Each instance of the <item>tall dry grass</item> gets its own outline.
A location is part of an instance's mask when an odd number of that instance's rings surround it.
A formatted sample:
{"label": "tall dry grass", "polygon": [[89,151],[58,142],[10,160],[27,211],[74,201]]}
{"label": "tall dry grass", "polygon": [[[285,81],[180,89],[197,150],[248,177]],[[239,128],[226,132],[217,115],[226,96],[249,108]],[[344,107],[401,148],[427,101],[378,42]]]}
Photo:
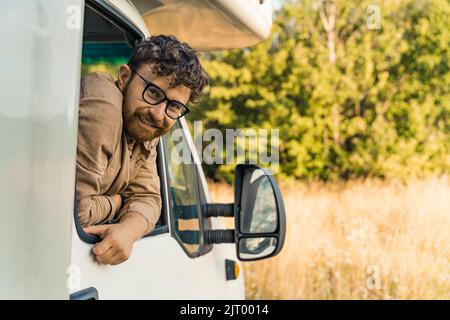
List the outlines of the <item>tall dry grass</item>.
{"label": "tall dry grass", "polygon": [[[314,183],[296,183],[281,187],[287,213],[287,231],[284,249],[278,256],[263,261],[244,263],[244,271],[246,279],[246,294],[248,299],[450,299],[450,177],[442,177],[410,182],[406,184],[371,180],[332,184]],[[210,188],[214,201],[232,202],[233,195],[231,186],[211,183]]]}

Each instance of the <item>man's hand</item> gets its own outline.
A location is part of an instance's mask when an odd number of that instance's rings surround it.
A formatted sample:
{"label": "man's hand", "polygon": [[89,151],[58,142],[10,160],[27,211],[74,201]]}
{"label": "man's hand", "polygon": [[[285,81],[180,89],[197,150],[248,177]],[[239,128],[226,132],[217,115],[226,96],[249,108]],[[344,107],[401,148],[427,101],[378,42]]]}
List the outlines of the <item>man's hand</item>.
{"label": "man's hand", "polygon": [[147,223],[145,219],[138,214],[132,214],[127,217],[117,224],[101,225],[91,226],[84,228],[85,233],[95,234],[101,237],[103,240],[94,246],[93,252],[98,262],[104,264],[116,265],[125,261],[129,258],[134,242],[142,237],[147,227]]}

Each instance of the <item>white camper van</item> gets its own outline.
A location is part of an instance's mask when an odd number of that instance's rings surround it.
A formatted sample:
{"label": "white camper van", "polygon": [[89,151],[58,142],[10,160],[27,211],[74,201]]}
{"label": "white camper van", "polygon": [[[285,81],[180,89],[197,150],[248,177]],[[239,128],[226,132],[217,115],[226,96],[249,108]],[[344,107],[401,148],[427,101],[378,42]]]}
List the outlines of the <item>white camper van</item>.
{"label": "white camper van", "polygon": [[[0,132],[0,299],[245,299],[243,274],[238,272],[242,261],[268,258],[277,254],[283,246],[285,230],[285,217],[282,197],[272,176],[265,170],[253,165],[237,165],[235,173],[235,202],[231,204],[212,204],[205,179],[185,119],[179,120],[175,127],[182,130],[193,164],[178,164],[173,157],[173,142],[166,137],[160,138],[157,161],[163,204],[161,217],[154,231],[135,243],[131,257],[125,262],[114,267],[96,264],[91,253],[92,247],[99,239],[82,231],[77,218],[75,195],[75,173],[79,86],[80,75],[99,54],[118,60],[127,58],[134,45],[151,34],[173,34],[200,51],[245,47],[254,45],[268,36],[272,22],[270,1],[250,0],[36,0],[11,1],[1,0],[0,5],[0,33],[2,41],[0,48],[1,83]],[[234,217],[234,228],[226,230],[219,216]]]}

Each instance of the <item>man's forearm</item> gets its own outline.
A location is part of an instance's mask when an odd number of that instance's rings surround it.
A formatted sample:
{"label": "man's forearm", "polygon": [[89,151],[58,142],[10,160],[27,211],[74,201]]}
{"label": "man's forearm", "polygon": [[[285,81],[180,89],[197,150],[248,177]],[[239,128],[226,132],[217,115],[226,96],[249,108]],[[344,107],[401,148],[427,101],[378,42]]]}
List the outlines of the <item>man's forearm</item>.
{"label": "man's forearm", "polygon": [[125,215],[124,215],[120,221],[120,224],[126,226],[131,234],[132,234],[135,241],[145,236],[150,228],[148,220],[141,214],[137,212],[129,212]]}
{"label": "man's forearm", "polygon": [[121,205],[121,196],[117,195],[107,196],[103,195],[101,196],[90,196],[80,200],[78,204],[78,215],[82,226],[94,225],[105,221],[113,217],[118,210],[120,209]]}

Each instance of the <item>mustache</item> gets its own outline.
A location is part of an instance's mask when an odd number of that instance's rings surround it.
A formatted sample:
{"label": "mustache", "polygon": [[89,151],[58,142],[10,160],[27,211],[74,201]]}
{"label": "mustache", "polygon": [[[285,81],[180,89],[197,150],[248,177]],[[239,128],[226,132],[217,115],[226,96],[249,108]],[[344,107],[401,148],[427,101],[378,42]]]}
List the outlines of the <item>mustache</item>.
{"label": "mustache", "polygon": [[148,108],[146,108],[144,109],[136,110],[135,114],[136,113],[138,117],[142,117],[143,118],[152,124],[152,126],[153,126],[159,129],[164,129],[164,121],[162,120],[155,120]]}

